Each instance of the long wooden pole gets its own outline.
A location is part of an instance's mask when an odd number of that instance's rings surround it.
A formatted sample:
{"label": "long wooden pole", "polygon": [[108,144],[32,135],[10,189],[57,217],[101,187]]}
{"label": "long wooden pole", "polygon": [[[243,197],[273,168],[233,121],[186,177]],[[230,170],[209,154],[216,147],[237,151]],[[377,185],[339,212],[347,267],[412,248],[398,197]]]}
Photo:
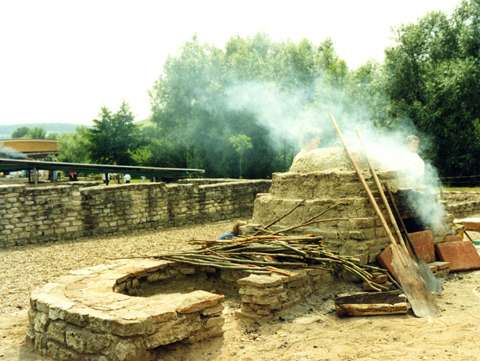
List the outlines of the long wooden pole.
{"label": "long wooden pole", "polygon": [[364,151],[366,160],[371,174],[382,199],[391,223],[393,226],[398,238],[398,240],[401,246],[408,250],[397,222],[389,203],[386,197],[383,187],[373,166],[371,163],[367,153],[366,148],[364,144],[363,139],[359,131],[357,129],[357,135]]}
{"label": "long wooden pole", "polygon": [[393,195],[388,186],[385,188],[387,192],[388,197],[392,206],[392,210],[394,211],[394,215],[397,219],[397,223],[401,229],[402,234],[403,233],[407,248],[412,256],[415,256],[413,249],[412,243],[408,234],[408,232],[405,224],[402,218],[399,210]]}
{"label": "long wooden pole", "polygon": [[396,245],[397,244],[395,239],[382,213],[369,187],[364,178],[357,164],[349,150],[342,133],[333,115],[329,113],[329,116],[341,142],[342,142],[344,149],[352,163],[353,167],[357,174],[359,179],[368,195],[368,197],[378,217],[379,217],[383,227],[392,245]]}

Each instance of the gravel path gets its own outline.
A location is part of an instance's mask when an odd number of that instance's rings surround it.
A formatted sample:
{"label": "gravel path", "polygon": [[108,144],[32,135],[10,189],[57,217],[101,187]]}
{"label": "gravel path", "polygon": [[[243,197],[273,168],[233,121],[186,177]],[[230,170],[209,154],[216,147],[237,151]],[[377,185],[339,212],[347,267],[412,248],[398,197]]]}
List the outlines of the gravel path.
{"label": "gravel path", "polygon": [[3,280],[0,284],[0,315],[21,310],[28,308],[29,294],[31,290],[48,282],[70,270],[103,263],[112,258],[147,255],[168,251],[176,251],[190,247],[186,241],[193,239],[204,239],[213,238],[231,228],[232,221],[192,226],[117,236],[90,238],[75,241],[50,243],[17,247],[0,251],[0,270]]}
{"label": "gravel path", "polygon": [[[245,324],[234,316],[234,310],[227,306],[224,312],[226,319],[224,336],[191,345],[176,343],[159,350],[158,360],[167,361],[267,361],[271,360],[284,361],[405,361],[431,360],[442,361],[470,361],[479,360],[478,332],[480,319],[480,271],[450,276],[443,294],[437,299],[442,313],[433,319],[420,319],[409,315],[365,317],[338,319],[332,311],[324,309],[321,294],[318,299],[311,298],[297,305],[298,309],[279,320],[262,324]],[[33,352],[24,342],[27,323],[28,296],[31,289],[41,285],[70,270],[105,262],[110,258],[158,253],[162,251],[185,249],[189,247],[186,241],[193,238],[198,239],[212,238],[230,228],[232,222],[218,223],[121,236],[85,239],[80,241],[29,246],[0,251],[0,264],[3,280],[0,284],[0,360],[51,361]]]}

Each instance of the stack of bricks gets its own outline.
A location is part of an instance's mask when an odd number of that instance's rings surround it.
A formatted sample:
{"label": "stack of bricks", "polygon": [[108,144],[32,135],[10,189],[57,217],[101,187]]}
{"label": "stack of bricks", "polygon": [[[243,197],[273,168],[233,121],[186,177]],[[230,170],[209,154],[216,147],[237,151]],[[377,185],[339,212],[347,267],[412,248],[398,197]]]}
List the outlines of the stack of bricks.
{"label": "stack of bricks", "polygon": [[241,299],[241,309],[239,313],[240,316],[253,319],[269,319],[275,317],[281,312],[299,303],[314,292],[318,292],[332,287],[333,283],[333,277],[330,271],[321,269],[315,270],[304,270],[294,272],[289,276],[275,274],[271,275],[252,275],[238,280],[239,292]]}

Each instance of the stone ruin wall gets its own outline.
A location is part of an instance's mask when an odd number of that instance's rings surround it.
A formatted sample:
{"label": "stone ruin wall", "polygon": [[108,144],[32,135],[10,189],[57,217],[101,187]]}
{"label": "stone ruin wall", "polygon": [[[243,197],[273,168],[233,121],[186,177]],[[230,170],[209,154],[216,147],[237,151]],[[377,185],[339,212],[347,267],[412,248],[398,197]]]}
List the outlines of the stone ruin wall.
{"label": "stone ruin wall", "polygon": [[222,220],[251,216],[255,195],[260,192],[266,192],[270,186],[270,180],[222,180],[221,183],[206,179],[187,183],[187,180],[176,184],[154,183],[128,184],[104,186],[86,186],[81,183],[75,184],[35,187],[24,185],[0,185],[0,248],[31,243],[38,243],[66,239],[73,239],[83,236],[118,233],[142,229],[151,229]]}
{"label": "stone ruin wall", "polygon": [[[25,185],[0,185],[0,248],[31,243],[38,243],[63,239],[73,239],[83,236],[120,233],[140,229],[152,229],[244,217],[249,217],[252,213],[253,204],[256,194],[267,192],[272,183],[268,180],[196,179],[186,179],[173,184],[152,183],[100,186],[91,183],[73,182],[63,185],[36,187]],[[457,218],[480,214],[480,192],[464,192],[454,191],[441,194],[448,212]],[[284,196],[287,191],[280,181],[273,191]],[[375,224],[376,232],[375,237],[382,236],[382,231],[379,224]],[[343,184],[344,191],[352,192],[353,184]],[[309,188],[312,193],[322,191],[314,187]],[[367,205],[358,208],[371,208]],[[323,194],[329,190],[323,190]]]}
{"label": "stone ruin wall", "polygon": [[445,202],[446,210],[450,213],[456,218],[462,218],[466,217],[480,214],[480,192],[476,192],[470,191],[466,192],[462,191],[450,191],[442,193],[442,197]]}

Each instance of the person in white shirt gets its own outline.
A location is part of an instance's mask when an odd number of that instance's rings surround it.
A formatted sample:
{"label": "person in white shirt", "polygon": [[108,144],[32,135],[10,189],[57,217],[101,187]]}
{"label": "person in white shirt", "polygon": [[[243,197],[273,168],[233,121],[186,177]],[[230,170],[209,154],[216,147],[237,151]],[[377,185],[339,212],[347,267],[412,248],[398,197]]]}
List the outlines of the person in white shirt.
{"label": "person in white shirt", "polygon": [[420,143],[420,139],[414,135],[409,135],[406,139],[406,143],[408,151],[407,156],[408,165],[408,169],[404,170],[410,180],[414,184],[418,186],[424,184],[425,168],[425,163],[423,159],[419,156],[418,151]]}

